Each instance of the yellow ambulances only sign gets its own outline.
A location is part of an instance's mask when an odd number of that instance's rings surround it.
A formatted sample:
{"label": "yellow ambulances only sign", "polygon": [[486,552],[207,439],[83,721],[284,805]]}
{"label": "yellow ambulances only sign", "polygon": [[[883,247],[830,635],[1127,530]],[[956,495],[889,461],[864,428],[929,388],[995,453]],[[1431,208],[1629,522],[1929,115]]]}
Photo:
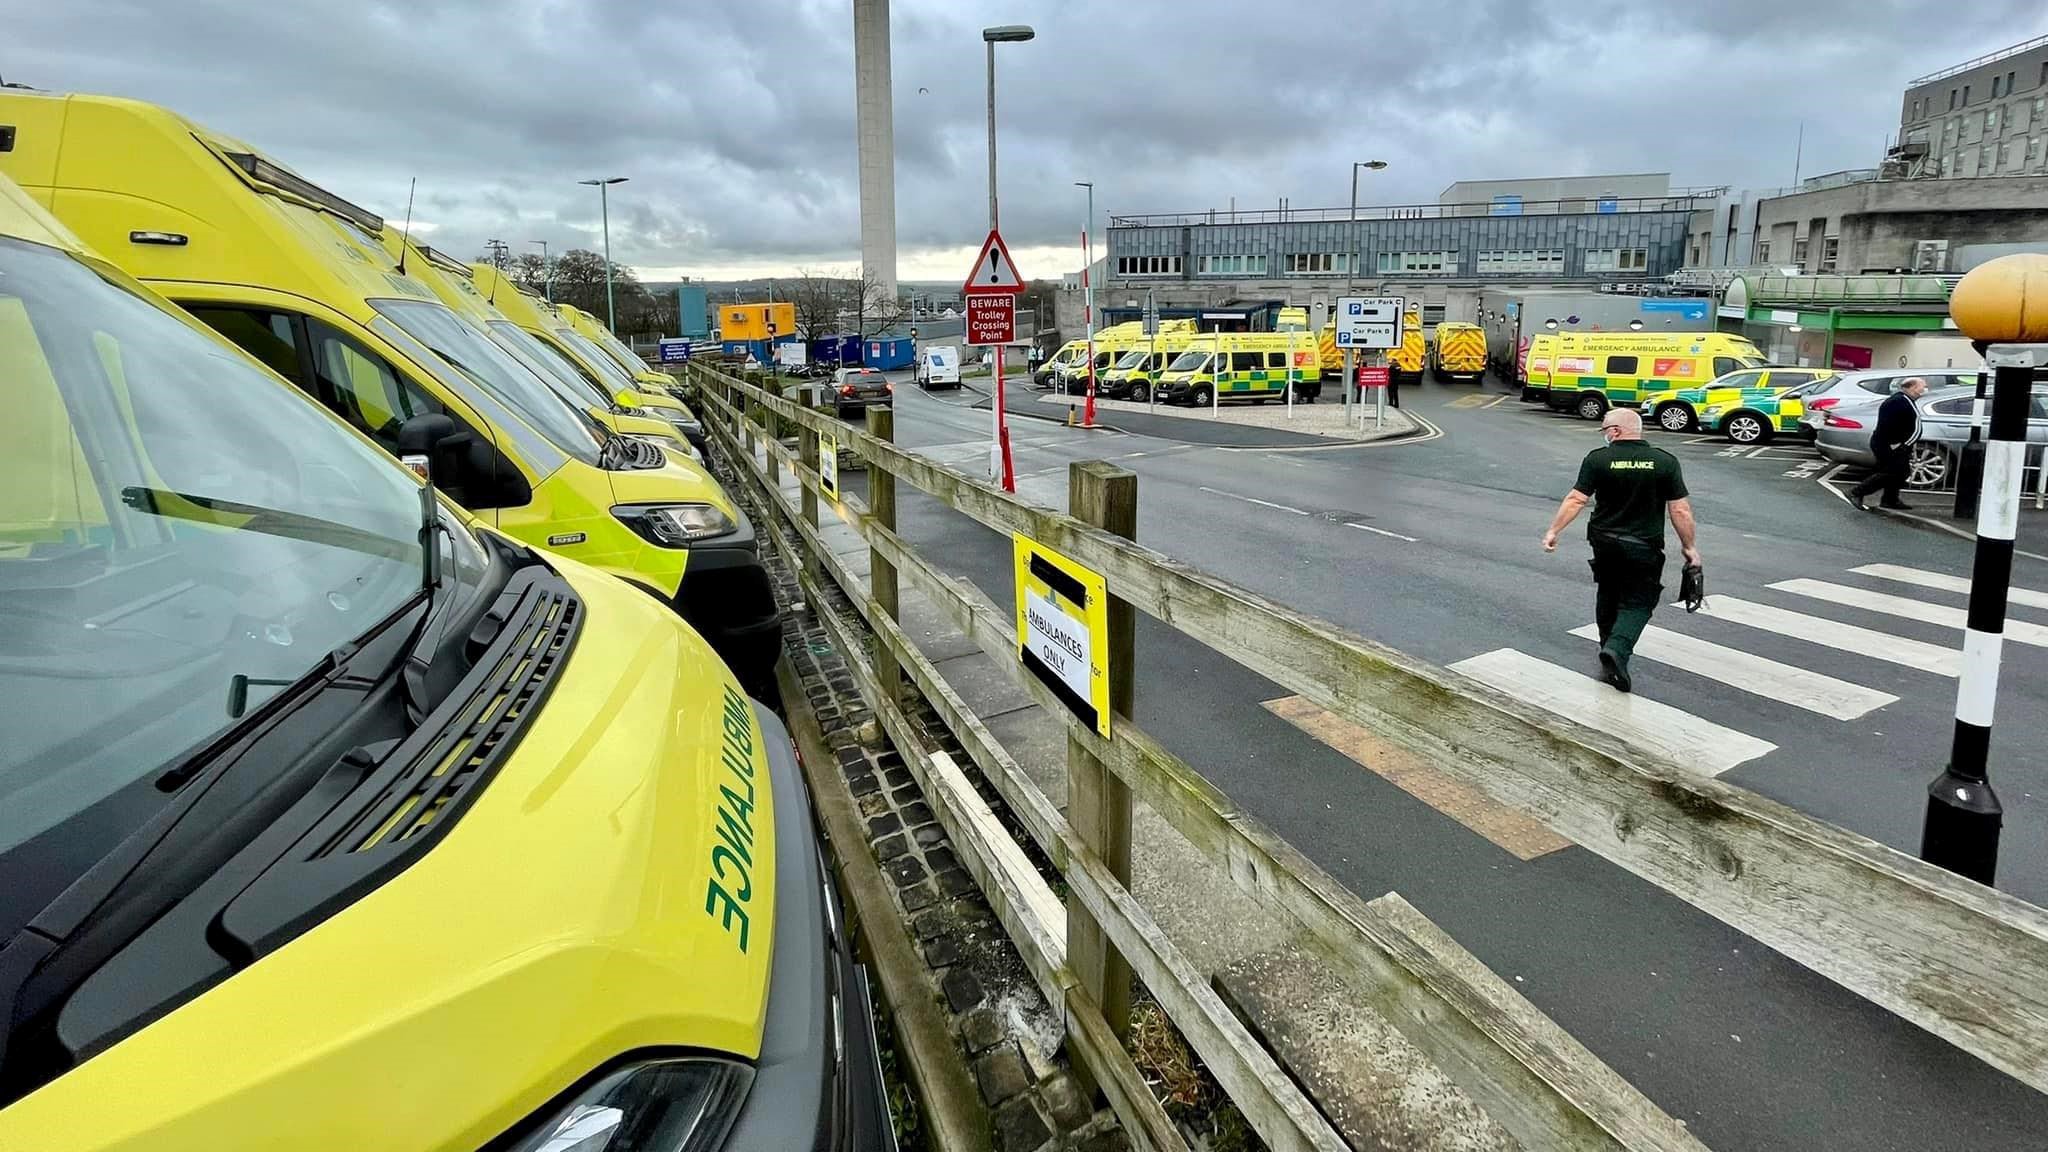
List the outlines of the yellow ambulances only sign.
{"label": "yellow ambulances only sign", "polygon": [[823,433],[819,433],[819,460],[820,488],[827,497],[835,501],[839,500],[840,494],[838,471],[838,447],[835,436]]}
{"label": "yellow ambulances only sign", "polygon": [[1019,661],[1103,738],[1110,735],[1109,676],[1107,649],[1107,592],[1103,576],[1022,534],[1013,536]]}

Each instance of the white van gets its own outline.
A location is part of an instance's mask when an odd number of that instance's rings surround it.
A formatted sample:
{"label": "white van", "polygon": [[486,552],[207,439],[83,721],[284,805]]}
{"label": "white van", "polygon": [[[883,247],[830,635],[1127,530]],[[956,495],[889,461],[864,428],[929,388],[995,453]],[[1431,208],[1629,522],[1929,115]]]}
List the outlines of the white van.
{"label": "white van", "polygon": [[961,369],[959,349],[954,346],[929,346],[920,351],[916,382],[926,390],[944,387],[961,388]]}

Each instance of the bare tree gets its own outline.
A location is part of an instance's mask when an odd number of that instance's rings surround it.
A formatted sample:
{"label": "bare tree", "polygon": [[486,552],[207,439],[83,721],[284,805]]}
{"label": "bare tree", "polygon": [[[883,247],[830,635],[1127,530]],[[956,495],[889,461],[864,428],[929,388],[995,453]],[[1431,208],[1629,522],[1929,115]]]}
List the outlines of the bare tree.
{"label": "bare tree", "polygon": [[829,273],[801,268],[795,281],[784,286],[788,290],[784,297],[794,305],[794,322],[796,334],[803,340],[810,341],[837,332],[840,326],[839,317],[846,287],[844,280]]}
{"label": "bare tree", "polygon": [[863,339],[888,332],[902,324],[908,315],[901,296],[891,296],[883,290],[879,275],[863,267],[858,282],[854,301],[854,329]]}

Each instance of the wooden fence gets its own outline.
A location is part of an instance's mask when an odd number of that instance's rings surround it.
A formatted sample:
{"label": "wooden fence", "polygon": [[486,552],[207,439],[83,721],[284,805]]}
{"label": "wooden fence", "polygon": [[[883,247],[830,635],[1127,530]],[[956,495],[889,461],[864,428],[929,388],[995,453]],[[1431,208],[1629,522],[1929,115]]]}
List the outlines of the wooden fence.
{"label": "wooden fence", "polygon": [[[1361,900],[1130,721],[1128,681],[1111,684],[1116,723],[1103,740],[1021,669],[1017,682],[1068,723],[1070,798],[1065,816],[1038,790],[897,625],[898,579],[909,578],[988,654],[1015,665],[1014,617],[971,586],[942,573],[895,534],[896,485],[903,482],[1001,534],[1022,533],[1105,575],[1112,598],[1111,635],[1127,646],[1132,608],[1149,614],[1289,690],[1426,758],[1441,770],[2033,1087],[2048,1090],[2048,913],[1721,781],[1699,776],[1649,753],[1276,603],[1134,543],[1136,478],[1101,464],[1073,465],[1071,515],[1038,508],[893,445],[891,414],[872,411],[866,434],[743,379],[698,365],[689,371],[712,436],[764,501],[763,536],[801,567],[808,600],[821,608],[828,579],[858,608],[859,621],[824,612],[824,622],[1051,1002],[1064,1010],[1069,1044],[1133,1134],[1155,1149],[1182,1146],[1121,1049],[1126,971],[1135,971],[1270,1148],[1342,1148],[1342,1140],[1128,892],[1131,797],[1152,807],[1250,896],[1304,929],[1319,950],[1374,994],[1375,1007],[1527,1148],[1700,1148],[1699,1142],[1396,896]],[[913,689],[930,704],[1070,886],[1063,924],[1022,886],[965,779],[941,757],[926,761],[899,701]],[[817,434],[823,430],[867,464],[869,499],[837,502],[872,552],[867,583],[847,572],[818,534]],[[794,502],[779,487],[782,469],[792,470],[803,495]]]}

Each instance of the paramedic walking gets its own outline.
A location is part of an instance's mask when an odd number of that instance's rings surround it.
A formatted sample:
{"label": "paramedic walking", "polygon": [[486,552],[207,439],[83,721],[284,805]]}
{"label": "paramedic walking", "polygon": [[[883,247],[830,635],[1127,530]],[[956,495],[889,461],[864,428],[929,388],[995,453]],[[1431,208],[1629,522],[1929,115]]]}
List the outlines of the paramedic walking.
{"label": "paramedic walking", "polygon": [[1605,681],[1624,693],[1631,690],[1630,661],[1635,647],[1661,597],[1664,563],[1664,521],[1668,515],[1687,565],[1700,564],[1693,514],[1678,458],[1643,441],[1641,418],[1635,410],[1616,408],[1606,414],[1601,429],[1607,443],[1585,456],[1572,491],[1567,494],[1541,541],[1546,552],[1555,551],[1559,535],[1590,504],[1594,506],[1588,531],[1596,587],[1596,620],[1601,643],[1599,655]]}
{"label": "paramedic walking", "polygon": [[1920,437],[1918,401],[1927,389],[1927,381],[1920,377],[1910,377],[1882,403],[1871,439],[1871,449],[1876,462],[1875,470],[1851,490],[1851,501],[1858,510],[1870,511],[1864,498],[1882,488],[1881,507],[1894,510],[1911,510],[1900,498],[1900,492],[1906,481],[1912,444]]}

